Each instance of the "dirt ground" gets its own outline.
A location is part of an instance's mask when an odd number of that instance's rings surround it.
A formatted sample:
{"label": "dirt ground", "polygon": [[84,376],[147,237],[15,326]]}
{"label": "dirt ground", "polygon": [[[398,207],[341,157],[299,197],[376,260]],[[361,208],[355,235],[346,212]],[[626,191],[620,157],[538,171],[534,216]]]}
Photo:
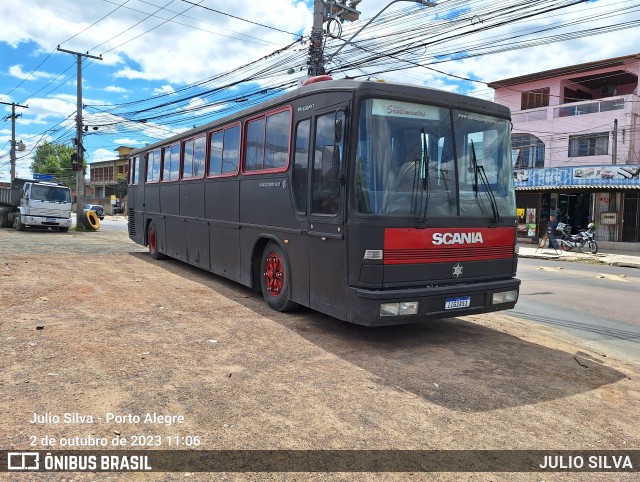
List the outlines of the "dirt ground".
{"label": "dirt ground", "polygon": [[[640,368],[587,349],[556,331],[500,314],[445,319],[425,324],[374,329],[346,324],[307,309],[285,314],[273,312],[251,290],[174,260],[152,261],[144,248],[129,241],[126,230],[102,230],[92,233],[19,232],[0,228],[0,363],[3,372],[0,381],[0,450],[62,448],[42,444],[43,437],[68,440],[77,437],[121,437],[130,442],[143,434],[158,438],[166,450],[172,437],[186,437],[200,449],[414,449],[627,450],[640,448]],[[633,474],[485,473],[470,474],[425,473],[207,474],[198,473],[94,474],[66,473],[18,475],[15,480],[402,480],[634,480]],[[171,425],[107,420],[108,414],[124,417],[154,413],[185,418]],[[74,413],[90,423],[31,422],[31,418],[61,416]]]}

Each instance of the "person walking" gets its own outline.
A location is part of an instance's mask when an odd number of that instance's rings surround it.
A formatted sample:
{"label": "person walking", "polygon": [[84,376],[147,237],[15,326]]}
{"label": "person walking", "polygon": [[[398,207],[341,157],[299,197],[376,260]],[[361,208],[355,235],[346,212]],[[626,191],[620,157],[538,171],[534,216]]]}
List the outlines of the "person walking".
{"label": "person walking", "polygon": [[547,227],[547,233],[549,240],[549,245],[554,249],[558,249],[558,244],[556,238],[556,231],[558,226],[558,222],[553,214],[549,216],[549,221]]}

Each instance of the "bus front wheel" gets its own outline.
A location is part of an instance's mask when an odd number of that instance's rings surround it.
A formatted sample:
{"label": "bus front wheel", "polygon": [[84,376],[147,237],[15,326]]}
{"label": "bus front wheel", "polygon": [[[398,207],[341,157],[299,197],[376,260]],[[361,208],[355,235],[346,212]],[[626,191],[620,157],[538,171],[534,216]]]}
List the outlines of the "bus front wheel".
{"label": "bus front wheel", "polygon": [[148,233],[148,243],[149,253],[153,260],[161,260],[166,258],[166,256],[158,251],[157,238],[157,232],[156,227],[153,221],[149,224]]}
{"label": "bus front wheel", "polygon": [[286,257],[281,247],[274,242],[269,242],[263,253],[261,263],[261,285],[263,296],[269,307],[277,311],[282,312],[289,311],[297,308],[298,304],[291,300],[291,276]]}

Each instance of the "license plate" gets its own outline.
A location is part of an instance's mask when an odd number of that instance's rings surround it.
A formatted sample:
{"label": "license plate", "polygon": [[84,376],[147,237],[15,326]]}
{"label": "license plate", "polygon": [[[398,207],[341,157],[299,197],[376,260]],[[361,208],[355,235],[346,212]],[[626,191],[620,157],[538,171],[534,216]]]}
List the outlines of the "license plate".
{"label": "license plate", "polygon": [[470,306],[470,298],[468,295],[467,297],[447,298],[445,301],[445,305],[444,310],[454,309],[468,307]]}
{"label": "license plate", "polygon": [[58,222],[58,219],[56,218],[46,218],[46,222]]}

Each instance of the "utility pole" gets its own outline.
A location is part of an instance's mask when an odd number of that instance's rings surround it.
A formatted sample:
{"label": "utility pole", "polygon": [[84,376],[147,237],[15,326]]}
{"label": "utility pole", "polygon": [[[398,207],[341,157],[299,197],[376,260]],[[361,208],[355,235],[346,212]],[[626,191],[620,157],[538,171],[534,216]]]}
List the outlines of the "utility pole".
{"label": "utility pole", "polygon": [[310,40],[308,76],[315,76],[325,74],[324,65],[323,43],[324,5],[324,0],[315,0],[314,4],[313,25]]}
{"label": "utility pole", "polygon": [[[21,116],[21,114],[15,114],[15,108],[18,107],[25,108],[29,107],[26,105],[22,105],[14,103],[10,103],[0,102],[0,104],[11,105],[12,109],[11,115],[12,127],[12,133],[10,153],[11,177],[11,181],[15,180],[16,174],[16,147],[18,147],[16,143],[15,136],[15,122],[17,117]],[[24,145],[21,140],[19,150],[24,150]],[[7,120],[8,116],[4,118]]]}
{"label": "utility pole", "polygon": [[102,56],[93,56],[87,53],[76,52],[62,49],[58,46],[57,50],[63,52],[76,55],[77,61],[77,104],[76,127],[76,145],[77,149],[76,158],[76,190],[77,194],[76,209],[76,226],[79,227],[82,225],[82,206],[84,205],[85,185],[83,154],[84,150],[83,145],[83,131],[82,108],[82,57],[86,57],[98,60],[102,60]]}
{"label": "utility pole", "polygon": [[346,0],[314,0],[314,9],[312,33],[310,39],[308,76],[314,76],[326,74],[325,68],[324,45],[324,31],[323,26],[325,22],[332,20],[336,20],[341,23],[345,20],[353,21],[359,18],[360,12],[354,8],[362,0],[350,0],[350,4],[346,6]]}
{"label": "utility pole", "polygon": [[398,2],[410,2],[427,7],[434,7],[438,4],[430,0],[392,0],[337,49],[334,53],[325,58],[323,50],[324,48],[324,35],[323,26],[324,22],[338,21],[341,25],[345,20],[350,21],[358,20],[361,12],[354,8],[363,0],[349,0],[349,5],[345,4],[347,0],[314,0],[314,18],[312,31],[310,39],[309,60],[308,76],[322,75],[326,73],[325,66],[326,62],[332,61],[334,57],[362,31],[390,6]]}

